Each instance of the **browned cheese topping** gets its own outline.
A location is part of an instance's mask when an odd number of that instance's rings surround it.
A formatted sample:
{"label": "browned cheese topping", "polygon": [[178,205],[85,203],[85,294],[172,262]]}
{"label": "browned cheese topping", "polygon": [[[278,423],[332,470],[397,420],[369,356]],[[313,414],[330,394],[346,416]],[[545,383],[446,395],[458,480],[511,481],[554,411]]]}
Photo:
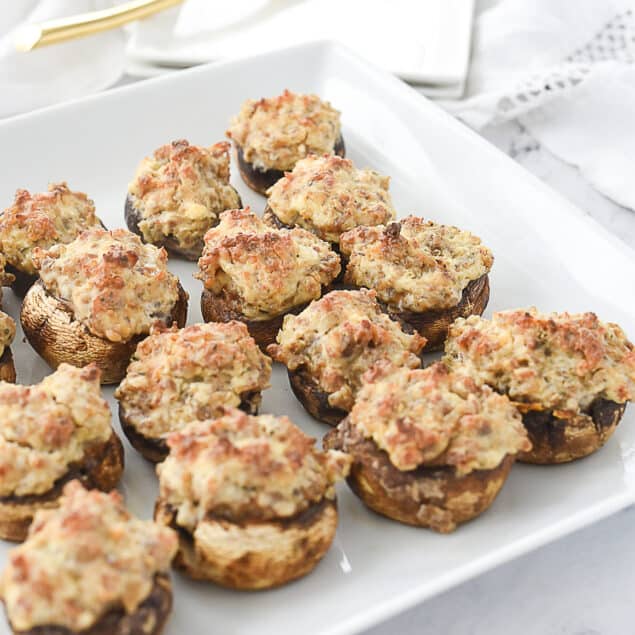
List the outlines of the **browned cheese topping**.
{"label": "browned cheese topping", "polygon": [[57,370],[35,385],[19,385],[0,381],[0,496],[19,496],[43,494],[50,490],[58,479],[64,476],[71,465],[82,461],[87,448],[94,444],[103,444],[113,435],[110,410],[100,391],[100,370],[93,364],[81,369],[62,363]]}
{"label": "browned cheese topping", "polygon": [[171,529],[132,517],[125,508],[120,494],[85,490],[77,480],[66,485],[59,509],[37,512],[26,542],[11,550],[0,583],[7,614],[14,631],[21,632],[34,628],[46,626],[77,632],[90,628],[108,611],[122,608],[128,613],[133,613],[151,592],[156,574],[167,573],[178,546],[177,536]]}
{"label": "browned cheese topping", "polygon": [[555,409],[571,413],[584,412],[597,397],[623,404],[635,396],[635,350],[622,330],[617,324],[601,322],[594,313],[575,314],[563,313],[542,314],[535,308],[496,312],[490,321],[476,316],[456,321],[451,328],[447,342],[445,359],[452,368],[462,368],[477,381],[488,384],[498,391],[507,394],[513,401],[537,405],[542,409]]}
{"label": "browned cheese topping", "polygon": [[147,333],[156,321],[167,322],[178,299],[178,279],[167,270],[167,252],[150,245],[144,245],[139,237],[124,229],[108,231],[96,228],[84,232],[70,244],[58,244],[47,251],[35,250],[34,261],[46,290],[52,295],[68,303],[76,319],[82,323],[95,335],[114,342],[127,341],[136,335]]}
{"label": "browned cheese topping", "polygon": [[315,439],[308,436],[287,418],[269,415],[251,416],[241,411],[228,409],[220,418],[192,424],[181,431],[172,433],[168,438],[170,456],[156,468],[160,481],[160,499],[176,510],[178,524],[193,533],[208,516],[225,518],[234,522],[249,520],[270,520],[294,516],[325,498],[334,498],[334,483],[348,474],[351,457],[338,451],[331,450],[324,452],[315,448]]}
{"label": "browned cheese topping", "polygon": [[340,136],[340,113],[315,95],[296,94],[286,90],[280,96],[255,100],[247,100],[242,106],[238,116],[232,119],[230,128],[226,133],[242,151],[245,160],[256,168],[263,171],[270,169],[289,170],[293,168],[297,161],[311,154],[332,153],[337,140]]}
{"label": "browned cheese topping", "polygon": [[453,307],[459,303],[464,289],[468,283],[488,273],[493,263],[492,253],[475,235],[452,226],[442,225],[413,216],[409,216],[401,221],[384,226],[368,227],[358,227],[342,235],[340,241],[341,252],[349,258],[345,279],[348,283],[375,289],[380,300],[396,310],[420,312]]}
{"label": "browned cheese topping", "polygon": [[248,208],[242,210],[233,210],[223,213],[219,224],[207,232],[203,254],[198,263],[200,271],[196,276],[203,281],[205,288],[216,294],[225,294],[245,317],[256,320],[267,320],[294,307],[320,297],[323,287],[329,284],[340,272],[339,256],[331,250],[329,245],[304,229],[276,229],[268,226]]}
{"label": "browned cheese topping", "polygon": [[33,260],[33,249],[38,248],[48,248],[58,243],[68,243],[74,240],[82,230],[101,225],[95,213],[94,203],[84,193],[71,191],[65,183],[50,184],[47,193],[32,194],[22,189],[17,191],[13,205],[5,210],[0,216],[0,245],[7,262],[20,271],[34,276],[37,272]]}
{"label": "browned cheese topping", "polygon": [[0,312],[0,356],[4,353],[5,349],[11,344],[15,336],[16,330],[16,326],[14,320],[7,314],[1,311]]}
{"label": "browned cheese topping", "polygon": [[230,171],[229,142],[220,142],[208,148],[191,145],[184,139],[161,147],[141,162],[134,179],[129,186],[128,191],[134,208],[140,216],[138,226],[146,242],[159,243],[168,238],[173,238],[182,248],[194,248],[201,242],[206,231],[216,223],[222,211],[239,207],[240,200],[238,194],[229,183]]}
{"label": "browned cheese topping", "polygon": [[303,369],[316,381],[322,391],[329,394],[328,401],[331,406],[349,410],[360,387],[362,375],[379,360],[387,360],[398,366],[416,368],[420,366],[419,354],[427,340],[416,333],[408,334],[404,332],[398,322],[392,320],[381,309],[372,291],[362,290],[358,291],[333,291],[318,301],[312,303],[298,315],[287,315],[277,337],[277,343],[270,346],[268,350],[274,359],[283,363],[291,370]]}
{"label": "browned cheese topping", "polygon": [[239,407],[244,394],[261,391],[268,386],[271,372],[271,360],[260,351],[243,323],[233,321],[226,323],[195,324],[180,330],[175,327],[171,329],[157,328],[139,344],[128,368],[126,376],[114,395],[124,408],[129,423],[146,436],[154,438],[165,437],[168,433],[181,428],[187,423],[219,416],[225,407]]}
{"label": "browned cheese topping", "polygon": [[361,225],[370,226],[388,223],[396,217],[389,190],[389,177],[383,176],[372,170],[355,168],[350,160],[335,155],[309,156],[297,162],[292,172],[288,173],[268,190],[268,204],[275,216],[283,223],[290,226],[299,226],[312,232],[322,239],[338,244],[342,233]]}
{"label": "browned cheese topping", "polygon": [[496,468],[505,457],[531,448],[520,414],[508,398],[493,391],[490,387],[477,385],[472,378],[459,372],[451,372],[440,362],[423,369],[395,368],[380,362],[364,376],[364,382],[349,416],[350,423],[387,453],[392,464],[399,470],[406,471],[420,467],[453,466],[458,477],[475,470],[487,470]]}

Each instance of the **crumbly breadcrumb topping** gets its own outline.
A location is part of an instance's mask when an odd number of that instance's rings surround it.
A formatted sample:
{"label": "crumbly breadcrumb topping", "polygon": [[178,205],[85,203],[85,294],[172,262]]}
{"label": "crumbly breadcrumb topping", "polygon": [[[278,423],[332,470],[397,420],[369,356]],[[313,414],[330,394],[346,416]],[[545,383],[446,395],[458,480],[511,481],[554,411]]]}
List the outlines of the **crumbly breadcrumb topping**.
{"label": "crumbly breadcrumb topping", "polygon": [[252,416],[238,410],[227,410],[220,418],[192,424],[168,437],[169,457],[156,468],[160,481],[160,499],[175,509],[177,523],[191,532],[208,516],[225,518],[235,522],[287,518],[298,514],[324,498],[334,498],[334,483],[348,474],[351,457],[338,451],[320,451],[315,446],[315,439],[307,435],[287,418],[268,415]]}
{"label": "crumbly breadcrumb topping", "polygon": [[207,232],[203,254],[198,263],[199,271],[196,277],[202,280],[205,288],[216,294],[224,293],[228,299],[232,299],[237,308],[245,317],[256,320],[269,319],[297,306],[319,297],[322,293],[322,288],[330,283],[340,272],[340,258],[331,250],[329,245],[304,229],[276,229],[267,225],[247,208],[224,212],[218,225]]}
{"label": "crumbly breadcrumb topping", "polygon": [[342,235],[340,241],[340,251],[349,258],[344,281],[352,284],[375,289],[380,300],[395,310],[420,312],[453,307],[459,303],[463,291],[469,282],[477,279],[489,272],[493,263],[492,253],[475,235],[452,226],[442,225],[412,215],[402,220],[385,226],[367,227],[358,227]]}
{"label": "crumbly breadcrumb topping", "polygon": [[189,144],[187,140],[179,140],[157,149],[152,156],[145,158],[138,167],[134,180],[130,183],[128,191],[133,207],[140,217],[138,226],[146,242],[159,243],[171,237],[183,248],[194,249],[200,244],[206,231],[216,223],[221,212],[239,207],[240,199],[235,189],[229,184],[230,170],[229,142],[220,142],[208,148]]}
{"label": "crumbly breadcrumb topping", "polygon": [[357,291],[332,291],[320,300],[312,303],[298,315],[287,315],[277,337],[277,343],[269,346],[268,351],[274,359],[283,363],[291,370],[303,369],[316,381],[322,391],[328,394],[328,401],[331,406],[349,410],[361,385],[361,376],[379,360],[388,360],[397,366],[416,368],[422,364],[419,355],[427,340],[416,333],[409,334],[404,332],[399,324],[382,311],[376,300],[374,291],[361,290]]}
{"label": "crumbly breadcrumb topping", "polygon": [[67,474],[70,465],[81,461],[87,448],[91,445],[108,441],[112,434],[110,410],[100,391],[100,372],[94,363],[81,369],[62,363],[57,370],[35,385],[22,385],[0,382],[0,496],[19,496],[43,494],[50,490],[58,479]]}
{"label": "crumbly breadcrumb topping", "polygon": [[195,324],[179,330],[176,326],[170,329],[156,328],[138,345],[125,377],[115,394],[126,414],[127,421],[146,437],[160,438],[192,421],[208,419],[220,415],[225,407],[238,407],[246,393],[259,392],[268,386],[271,372],[271,360],[261,352],[243,323],[233,321],[226,323]]}
{"label": "crumbly breadcrumb topping", "polygon": [[167,270],[167,252],[150,245],[144,245],[139,237],[126,230],[120,229],[109,231],[97,228],[84,232],[71,243],[56,245],[47,251],[35,249],[34,262],[47,292],[69,304],[76,319],[84,324],[93,334],[114,342],[127,341],[136,335],[148,333],[153,323],[170,321],[172,311],[179,297],[178,279]]}
{"label": "crumbly breadcrumb topping", "polygon": [[285,90],[280,96],[245,101],[238,115],[232,119],[230,127],[226,134],[235,142],[242,152],[245,160],[261,171],[270,169],[289,170],[293,168],[297,161],[311,154],[332,153],[335,145],[340,136],[340,113],[327,102],[314,95],[298,94]]}
{"label": "crumbly breadcrumb topping", "polygon": [[366,373],[364,381],[349,416],[349,422],[388,454],[392,464],[401,471],[413,470],[421,466],[453,466],[458,477],[475,470],[486,470],[496,468],[505,457],[531,448],[520,414],[508,398],[495,392],[488,386],[480,386],[470,377],[460,372],[450,372],[440,361],[424,369],[395,368],[381,362]]}
{"label": "crumbly breadcrumb topping", "polygon": [[121,607],[130,615],[151,593],[156,573],[167,573],[178,546],[178,540],[174,531],[150,521],[137,520],[127,512],[120,494],[85,490],[77,480],[65,486],[59,509],[38,511],[30,528],[27,541],[11,551],[0,581],[2,594],[11,628],[16,632],[45,626],[79,632],[91,627],[109,610]]}
{"label": "crumbly breadcrumb topping", "polygon": [[310,231],[322,239],[334,243],[339,243],[341,234],[361,225],[370,226],[385,224],[394,219],[396,214],[389,191],[389,178],[372,170],[355,168],[351,160],[334,155],[310,156],[297,162],[292,172],[288,173],[268,190],[268,205],[271,211],[283,224],[301,227]]}
{"label": "crumbly breadcrumb topping", "polygon": [[535,308],[498,312],[489,320],[475,316],[458,320],[451,326],[445,350],[445,361],[453,368],[461,367],[477,381],[488,384],[498,391],[507,394],[512,400],[526,404],[538,404],[541,409],[556,409],[571,413],[584,412],[598,397],[622,404],[635,397],[635,349],[619,325],[601,322],[595,314],[541,313]]}
{"label": "crumbly breadcrumb topping", "polygon": [[33,260],[33,252],[35,248],[46,249],[58,243],[68,243],[74,240],[83,230],[100,225],[100,221],[96,215],[94,203],[84,193],[71,191],[65,182],[50,184],[46,193],[32,194],[22,188],[16,192],[14,203],[0,215],[0,247],[9,264],[22,272],[32,275],[37,273]]}

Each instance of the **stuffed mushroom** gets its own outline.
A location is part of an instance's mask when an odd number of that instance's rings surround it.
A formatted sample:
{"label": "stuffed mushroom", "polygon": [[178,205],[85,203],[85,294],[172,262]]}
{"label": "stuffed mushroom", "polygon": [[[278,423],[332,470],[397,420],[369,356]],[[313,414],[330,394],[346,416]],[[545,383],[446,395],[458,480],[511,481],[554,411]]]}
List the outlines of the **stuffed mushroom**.
{"label": "stuffed mushroom", "polygon": [[144,245],[139,237],[124,229],[111,230],[94,229],[84,232],[69,245],[59,244],[48,250],[35,250],[34,262],[41,277],[25,296],[20,317],[25,335],[35,350],[54,368],[64,361],[79,367],[95,362],[102,371],[101,381],[106,384],[119,382],[138,343],[156,323],[185,325],[187,310],[187,296],[176,277],[167,270],[167,252],[150,245]]}
{"label": "stuffed mushroom", "polygon": [[14,276],[11,287],[22,298],[38,277],[37,269],[33,261],[33,255],[36,248],[47,249],[58,243],[70,243],[83,231],[90,228],[102,226],[100,219],[96,216],[94,203],[86,194],[70,190],[65,182],[49,185],[48,192],[32,194],[22,188],[16,192],[14,203],[0,214],[0,242],[1,250],[7,261],[6,271]]}
{"label": "stuffed mushroom", "polygon": [[205,237],[205,246],[196,277],[203,281],[204,288],[201,298],[202,315],[206,321],[221,322],[236,320],[244,322],[253,338],[263,348],[273,342],[286,314],[300,312],[310,301],[320,297],[341,271],[339,258],[325,242],[303,229],[277,229],[269,226],[247,208],[223,213],[219,225],[209,230]]}
{"label": "stuffed mushroom", "polygon": [[461,368],[477,380],[508,396],[521,412],[532,444],[532,450],[520,453],[520,460],[533,463],[561,463],[584,457],[602,447],[613,433],[624,412],[627,402],[635,397],[635,349],[619,325],[601,322],[595,314],[541,313],[534,308],[498,312],[489,320],[474,316],[456,321],[451,327],[445,350],[445,362],[452,368]]}
{"label": "stuffed mushroom", "polygon": [[261,352],[243,322],[232,321],[227,323],[194,324],[183,329],[158,327],[138,345],[124,378],[115,394],[119,402],[119,415],[123,430],[131,443],[144,457],[155,462],[162,461],[168,455],[167,438],[170,433],[180,429],[192,421],[208,419],[221,414],[225,407],[236,407],[250,414],[256,414],[261,400],[261,391],[268,386],[271,373],[271,360]]}
{"label": "stuffed mushroom", "polygon": [[340,239],[340,249],[346,264],[344,282],[350,286],[375,289],[378,299],[390,313],[412,326],[427,340],[426,352],[442,349],[450,325],[457,318],[483,314],[489,299],[489,272],[493,263],[492,252],[481,243],[480,239],[469,232],[412,216],[386,226],[358,227],[342,235]]}
{"label": "stuffed mushroom", "polygon": [[125,206],[125,218],[129,229],[142,237],[144,242],[165,247],[169,253],[191,260],[197,260],[203,250],[203,237],[208,229],[218,223],[220,213],[226,210],[240,208],[242,204],[239,194],[229,183],[230,171],[229,142],[221,142],[208,147],[191,145],[184,139],[158,148],[151,156],[144,159],[139,166],[134,179],[129,186]]}
{"label": "stuffed mushroom", "polygon": [[301,227],[330,243],[335,252],[340,253],[339,244],[342,234],[359,226],[371,226],[387,224],[394,220],[396,214],[389,191],[389,178],[369,169],[357,169],[350,160],[334,155],[312,155],[297,162],[293,170],[287,173],[268,190],[268,197],[263,219],[275,227]]}
{"label": "stuffed mushroom", "polygon": [[500,490],[518,453],[528,451],[531,446],[519,414],[507,397],[498,394],[487,386],[480,386],[466,374],[450,371],[440,362],[423,369],[395,368],[380,362],[366,374],[354,406],[346,419],[326,435],[324,446],[348,452],[353,461],[348,481],[353,490],[370,509],[397,521],[446,533],[481,514],[490,506]]}
{"label": "stuffed mushroom", "polygon": [[292,170],[298,161],[312,154],[334,154],[344,157],[345,151],[340,124],[340,113],[327,102],[314,95],[298,94],[285,90],[281,95],[257,100],[248,100],[243,104],[239,113],[232,121],[226,136],[232,139],[235,145],[239,169],[244,182],[256,192],[263,194],[278,180],[284,176],[284,172]]}
{"label": "stuffed mushroom", "polygon": [[307,411],[318,420],[335,426],[352,407],[364,373],[380,360],[387,360],[398,366],[417,368],[421,365],[420,355],[426,340],[385,313],[375,299],[375,292],[366,290],[350,291],[331,291],[321,299],[312,303],[298,315],[286,316],[275,343],[269,346],[268,351],[274,359],[286,365],[292,389]]}
{"label": "stuffed mushroom", "polygon": [[10,551],[8,561],[0,579],[0,589],[11,631],[16,635],[161,635],[171,611],[172,593],[169,569],[179,541],[173,531],[150,521],[137,520],[128,513],[119,494],[115,492],[108,494],[84,489],[77,480],[66,485],[57,509],[38,511],[24,543]]}
{"label": "stuffed mushroom", "polygon": [[78,478],[87,488],[109,491],[117,485],[123,471],[123,446],[112,428],[110,410],[100,391],[100,371],[94,364],[81,369],[63,363],[54,373],[48,376],[39,384],[28,386],[0,382],[0,472],[3,476],[0,482],[0,538],[21,542],[25,537],[36,510],[57,507],[65,483]]}
{"label": "stuffed mushroom", "polygon": [[174,564],[192,578],[208,580],[235,589],[261,589],[274,587],[308,574],[327,552],[334,537],[338,518],[333,484],[348,473],[350,458],[342,452],[316,450],[314,439],[306,435],[287,418],[268,415],[252,416],[234,409],[213,420],[195,423],[168,436],[169,456],[157,468],[160,484],[160,492],[155,511],[155,520],[178,530],[180,545]]}

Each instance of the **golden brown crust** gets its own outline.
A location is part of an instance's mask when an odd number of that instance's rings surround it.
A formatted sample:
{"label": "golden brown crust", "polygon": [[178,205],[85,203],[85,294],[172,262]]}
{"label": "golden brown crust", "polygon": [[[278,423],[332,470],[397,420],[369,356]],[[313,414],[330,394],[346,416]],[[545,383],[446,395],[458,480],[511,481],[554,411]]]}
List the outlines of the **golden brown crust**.
{"label": "golden brown crust", "polygon": [[79,462],[71,464],[66,474],[57,480],[52,488],[43,494],[33,495],[0,497],[0,538],[16,542],[24,541],[36,512],[41,509],[52,509],[58,506],[64,486],[72,480],[78,480],[88,489],[97,489],[108,493],[117,486],[124,469],[124,459],[123,444],[114,432],[106,442],[96,443],[86,448],[85,454]]}
{"label": "golden brown crust", "polygon": [[383,362],[379,362],[363,376],[363,383],[348,418],[348,424],[385,451],[394,467],[404,472],[423,467],[452,467],[459,478],[473,471],[495,469],[506,456],[530,450],[531,446],[520,415],[511,401],[488,386],[478,384],[468,375],[459,371],[450,371],[439,361],[423,369],[398,368]]}
{"label": "golden brown crust", "polygon": [[128,429],[135,428],[141,438],[159,441],[193,421],[209,419],[221,415],[226,407],[240,407],[243,400],[248,400],[247,410],[257,409],[261,391],[270,385],[271,361],[257,346],[244,324],[233,321],[226,323],[194,324],[181,329],[157,327],[138,345],[124,379],[114,394],[121,404],[120,411]]}
{"label": "golden brown crust", "polygon": [[587,456],[602,447],[612,435],[625,411],[626,405],[598,398],[592,405],[587,413],[570,414],[566,415],[557,411],[528,409],[522,404],[517,405],[522,414],[524,424],[532,444],[532,450],[520,454],[518,460],[528,463],[543,464],[556,464],[572,461]]}
{"label": "golden brown crust", "polygon": [[403,472],[394,467],[386,453],[371,440],[366,438],[345,419],[339,426],[328,432],[324,440],[324,447],[343,450],[353,457],[351,471],[347,480],[351,488],[367,506],[378,513],[403,523],[432,529],[441,533],[453,532],[458,525],[474,518],[481,514],[490,506],[505,482],[514,461],[514,456],[506,456],[497,468],[486,470],[477,470],[459,477],[451,467],[420,467],[415,470]]}
{"label": "golden brown crust", "polygon": [[96,217],[94,203],[84,193],[71,191],[65,182],[49,185],[48,191],[44,193],[32,194],[25,190],[17,190],[13,205],[5,210],[0,216],[0,241],[12,273],[17,271],[26,275],[20,280],[15,280],[21,286],[37,274],[32,258],[34,248],[48,248],[58,243],[70,243],[82,230],[101,225],[101,221]]}
{"label": "golden brown crust", "polygon": [[314,439],[305,434],[286,417],[275,417],[271,415],[249,416],[237,410],[228,410],[218,419],[195,423],[168,437],[169,455],[157,468],[160,485],[159,499],[155,508],[155,520],[179,531],[180,545],[177,565],[194,578],[208,579],[233,588],[254,589],[276,586],[309,572],[330,546],[337,523],[334,484],[348,473],[350,458],[342,452],[317,450]]}
{"label": "golden brown crust", "polygon": [[268,521],[235,523],[221,518],[206,518],[193,535],[176,524],[176,514],[170,506],[159,500],[155,508],[155,520],[177,530],[179,535],[179,550],[174,562],[175,566],[194,579],[209,580],[226,587],[239,590],[255,590],[275,587],[286,583],[310,573],[327,552],[335,535],[337,523],[337,507],[333,500],[322,500],[295,517],[281,521]]}
{"label": "golden brown crust", "polygon": [[244,102],[238,115],[232,119],[230,128],[226,133],[243,152],[245,160],[261,171],[272,170],[291,170],[298,160],[312,154],[332,153],[337,140],[340,136],[340,114],[327,102],[314,95],[298,94],[285,90],[281,95],[257,100],[248,100]]}
{"label": "golden brown crust", "polygon": [[[152,243],[156,246],[165,248],[170,254],[191,261],[197,261],[201,254],[204,244],[202,239],[191,248],[185,248],[181,246],[171,237],[166,237],[165,239]],[[138,212],[134,207],[128,194],[125,202],[124,209],[124,217],[129,230],[143,239],[139,225],[140,217]]]}
{"label": "golden brown crust", "polygon": [[297,316],[287,315],[277,338],[277,343],[268,347],[268,351],[274,359],[284,363],[291,372],[303,370],[328,397],[329,405],[342,411],[348,411],[352,406],[364,373],[378,361],[385,359],[398,366],[417,367],[421,365],[420,353],[426,340],[416,333],[409,333],[407,325],[402,325],[385,313],[377,302],[373,291],[359,290],[355,291],[332,291],[319,300],[313,302]]}
{"label": "golden brown crust", "polygon": [[171,562],[178,548],[178,539],[174,531],[150,521],[143,521],[133,517],[125,508],[121,495],[116,492],[104,493],[97,490],[86,490],[78,480],[65,484],[57,509],[40,509],[36,514],[25,542],[11,550],[0,580],[1,591],[7,615],[13,629],[19,632],[52,627],[65,628],[72,632],[84,633],[117,610],[123,623],[152,596],[158,576],[167,576]]}
{"label": "golden brown crust", "polygon": [[[73,313],[65,303],[49,294],[40,281],[31,287],[23,302],[20,315],[21,322],[25,335],[38,354],[54,369],[63,361],[82,368],[93,361],[101,369],[101,384],[118,383],[124,376],[129,361],[141,337],[136,337],[124,342],[115,342],[93,335],[84,324],[75,319]],[[172,310],[170,321],[181,327],[185,325],[187,314],[187,294],[178,283],[178,299]]]}
{"label": "golden brown crust", "polygon": [[222,214],[219,225],[209,230],[205,237],[205,249],[199,261],[199,271],[195,277],[201,279],[206,289],[217,295],[225,294],[225,301],[235,301],[235,310],[250,320],[267,321],[320,296],[324,287],[330,284],[340,271],[339,257],[330,248],[328,244],[305,230],[297,228],[290,230],[271,228],[247,208],[242,210],[230,210]]}
{"label": "golden brown crust", "polygon": [[172,253],[194,261],[199,257],[203,248],[203,237],[206,231],[218,222],[218,216],[222,211],[241,207],[241,199],[237,192],[229,183],[229,142],[220,142],[208,148],[191,145],[184,139],[161,147],[142,161],[128,190],[125,211],[126,222],[130,230],[140,235],[145,242],[164,247]]}
{"label": "golden brown crust", "polygon": [[105,443],[112,435],[110,408],[100,392],[99,371],[94,364],[81,369],[63,363],[57,371],[45,377],[40,383],[32,385],[0,384],[0,495],[4,497],[38,495],[48,492],[59,479],[67,473],[70,465],[81,462],[88,447]]}
{"label": "golden brown crust", "polygon": [[344,281],[349,284],[371,288],[376,291],[378,300],[396,312],[407,311],[418,313],[454,308],[459,302],[468,283],[487,275],[493,264],[492,253],[477,236],[452,226],[440,224],[413,216],[408,216],[400,221],[372,227],[359,226],[343,234],[340,239],[340,250],[348,259]]}
{"label": "golden brown crust", "polygon": [[125,635],[161,635],[171,612],[173,603],[172,586],[169,576],[165,574],[157,574],[151,591],[147,598],[131,613],[127,614],[122,607],[112,608],[106,613],[92,626],[79,632],[62,626],[50,625],[39,626],[26,630],[11,630],[16,635],[81,635]]}
{"label": "golden brown crust", "polygon": [[586,412],[591,403],[600,398],[624,404],[635,396],[635,348],[617,324],[601,322],[595,314],[543,313],[534,308],[497,312],[489,320],[474,316],[458,320],[452,325],[446,345],[445,363],[451,366],[462,366],[479,382],[488,384],[498,391],[506,394],[514,401],[544,410],[557,410],[572,414]]}
{"label": "golden brown crust", "polygon": [[201,520],[209,515],[225,518],[234,522],[278,520],[296,515],[324,498],[334,499],[334,483],[348,472],[348,457],[340,452],[322,452],[315,447],[315,439],[307,435],[287,418],[268,415],[252,416],[236,409],[226,409],[224,414],[216,419],[196,422],[168,436],[169,457],[157,467],[162,499],[176,509],[178,524],[193,532]]}
{"label": "golden brown crust", "polygon": [[280,223],[289,227],[298,226],[310,231],[322,239],[337,245],[342,234],[361,225],[370,226],[388,223],[394,219],[396,214],[389,191],[389,178],[371,170],[355,168],[352,161],[333,155],[313,156],[298,161],[292,172],[286,174],[270,188],[264,218],[274,225]]}
{"label": "golden brown crust", "polygon": [[522,454],[520,460],[536,463],[561,463],[584,457],[600,448],[610,437],[624,412],[625,404],[635,393],[635,350],[618,325],[600,322],[595,314],[542,314],[532,309],[497,312],[490,321],[475,317],[457,320],[451,327],[444,360],[451,367],[463,367],[478,381],[486,383],[513,400],[521,413],[534,447],[531,451]]}
{"label": "golden brown crust", "polygon": [[116,342],[126,342],[135,336],[147,334],[154,323],[169,320],[170,312],[178,299],[178,278],[167,269],[167,254],[165,250],[143,243],[139,237],[125,229],[106,230],[97,228],[82,233],[70,244],[58,244],[46,251],[35,248],[33,258],[43,285],[50,294],[64,300],[72,310],[76,319],[84,324],[92,334]]}

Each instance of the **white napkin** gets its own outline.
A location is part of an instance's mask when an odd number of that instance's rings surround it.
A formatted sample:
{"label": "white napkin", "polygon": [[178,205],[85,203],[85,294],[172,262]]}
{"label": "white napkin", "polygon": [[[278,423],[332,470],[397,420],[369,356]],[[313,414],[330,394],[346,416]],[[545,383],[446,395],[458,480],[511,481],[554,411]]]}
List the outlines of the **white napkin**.
{"label": "white napkin", "polygon": [[124,33],[120,30],[109,31],[91,37],[39,49],[29,53],[20,53],[14,50],[13,31],[19,24],[37,22],[103,8],[113,4],[112,0],[12,0],[4,3],[0,12],[0,93],[0,117],[14,114],[98,91],[114,83],[122,75],[125,65],[125,46]]}
{"label": "white napkin", "polygon": [[213,60],[231,59],[237,56],[258,54],[273,48],[290,46],[310,41],[328,39],[339,40],[367,59],[410,81],[446,86],[462,86],[467,72],[474,0],[233,0],[230,4],[223,0],[188,0],[184,5],[134,24],[128,53],[138,62],[168,65],[188,65]]}
{"label": "white napkin", "polygon": [[478,130],[517,118],[539,142],[565,162],[577,166],[582,174],[595,188],[621,205],[635,209],[635,2],[631,0],[502,0],[499,4],[481,14],[476,25],[473,59],[468,82],[468,100],[443,104],[452,112]]}

